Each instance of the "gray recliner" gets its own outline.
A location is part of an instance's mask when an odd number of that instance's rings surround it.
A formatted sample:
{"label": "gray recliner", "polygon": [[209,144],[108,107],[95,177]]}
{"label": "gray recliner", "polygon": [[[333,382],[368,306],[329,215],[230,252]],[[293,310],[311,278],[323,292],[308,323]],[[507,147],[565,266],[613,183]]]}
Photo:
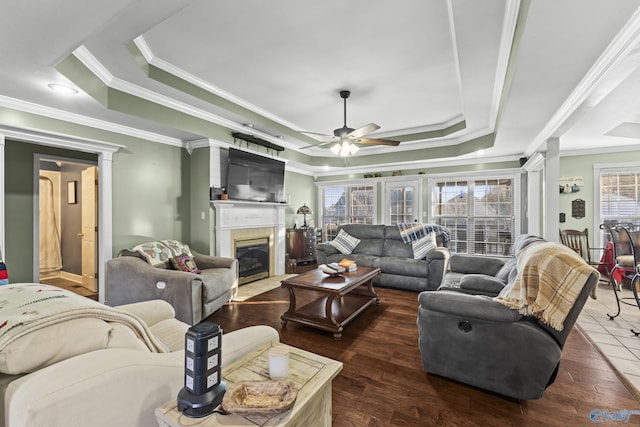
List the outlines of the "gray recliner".
{"label": "gray recliner", "polygon": [[548,326],[533,316],[525,315],[498,302],[491,297],[449,290],[427,291],[419,294],[418,331],[423,370],[516,399],[528,400],[541,398],[544,391],[555,380],[564,343],[587,299],[591,290],[597,283],[599,274],[593,269],[564,321],[563,331],[558,331]]}

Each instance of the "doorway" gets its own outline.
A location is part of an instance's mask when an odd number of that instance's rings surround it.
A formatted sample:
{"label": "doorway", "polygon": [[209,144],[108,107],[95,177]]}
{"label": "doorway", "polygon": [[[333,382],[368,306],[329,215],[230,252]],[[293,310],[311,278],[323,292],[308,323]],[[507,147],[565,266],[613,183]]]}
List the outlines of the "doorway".
{"label": "doorway", "polygon": [[33,228],[38,230],[38,281],[67,289],[98,301],[97,261],[98,221],[98,169],[96,164],[61,158],[40,158],[38,164],[39,187],[37,217]]}

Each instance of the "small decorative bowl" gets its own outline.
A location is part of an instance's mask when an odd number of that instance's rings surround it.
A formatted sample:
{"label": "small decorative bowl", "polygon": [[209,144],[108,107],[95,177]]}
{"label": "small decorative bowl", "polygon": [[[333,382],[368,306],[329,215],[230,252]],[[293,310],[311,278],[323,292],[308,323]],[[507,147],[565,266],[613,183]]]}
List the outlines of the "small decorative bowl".
{"label": "small decorative bowl", "polygon": [[285,380],[268,380],[266,381],[242,381],[236,384],[231,390],[227,391],[223,398],[222,407],[224,411],[237,414],[241,416],[261,416],[268,415],[270,416],[285,412],[292,408],[297,397],[298,390],[293,382]]}

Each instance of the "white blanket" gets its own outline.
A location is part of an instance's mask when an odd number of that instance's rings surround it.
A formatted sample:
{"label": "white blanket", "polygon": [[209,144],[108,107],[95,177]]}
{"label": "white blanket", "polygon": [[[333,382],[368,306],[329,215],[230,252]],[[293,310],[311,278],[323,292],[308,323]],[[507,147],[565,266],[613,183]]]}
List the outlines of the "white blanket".
{"label": "white blanket", "polygon": [[31,283],[0,286],[0,351],[19,338],[33,331],[58,323],[77,318],[95,318],[110,322],[117,322],[128,326],[152,352],[167,352],[166,347],[156,339],[142,320],[131,314],[99,303],[66,290],[48,285]]}

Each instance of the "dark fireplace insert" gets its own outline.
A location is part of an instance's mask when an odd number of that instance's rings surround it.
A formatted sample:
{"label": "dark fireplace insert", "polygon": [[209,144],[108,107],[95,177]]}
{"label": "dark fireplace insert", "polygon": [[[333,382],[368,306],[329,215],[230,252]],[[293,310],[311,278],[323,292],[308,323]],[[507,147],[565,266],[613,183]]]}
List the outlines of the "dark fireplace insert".
{"label": "dark fireplace insert", "polygon": [[265,278],[269,277],[269,242],[267,238],[262,238],[258,239],[242,240],[235,242],[235,255],[238,260],[239,266],[239,285],[248,283]]}

